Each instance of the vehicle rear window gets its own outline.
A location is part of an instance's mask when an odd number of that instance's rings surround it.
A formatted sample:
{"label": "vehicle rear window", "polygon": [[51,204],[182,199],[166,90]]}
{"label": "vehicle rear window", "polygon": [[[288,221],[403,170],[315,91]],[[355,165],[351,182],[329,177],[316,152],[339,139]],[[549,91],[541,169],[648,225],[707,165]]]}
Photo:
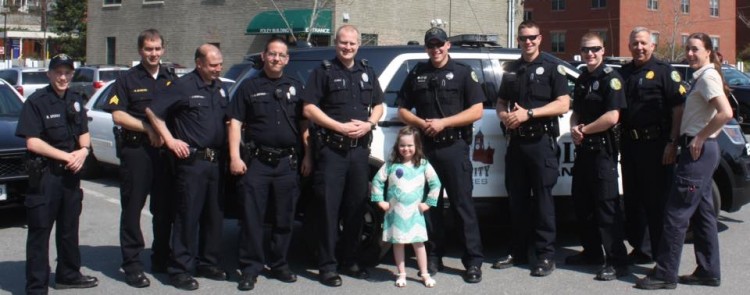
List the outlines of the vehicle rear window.
{"label": "vehicle rear window", "polygon": [[0,116],[9,117],[19,117],[22,106],[22,102],[9,86],[5,85],[0,85]]}
{"label": "vehicle rear window", "polygon": [[72,82],[93,82],[93,70],[89,69],[77,69],[75,72]]}
{"label": "vehicle rear window", "polygon": [[23,79],[23,84],[48,84],[49,80],[46,74],[46,72],[22,72]]}
{"label": "vehicle rear window", "polygon": [[107,82],[113,80],[117,78],[122,74],[128,70],[100,70],[99,73],[99,80],[102,81]]}
{"label": "vehicle rear window", "polygon": [[16,71],[12,70],[7,70],[3,71],[0,71],[0,79],[2,79],[12,85],[16,85],[18,81],[18,76]]}

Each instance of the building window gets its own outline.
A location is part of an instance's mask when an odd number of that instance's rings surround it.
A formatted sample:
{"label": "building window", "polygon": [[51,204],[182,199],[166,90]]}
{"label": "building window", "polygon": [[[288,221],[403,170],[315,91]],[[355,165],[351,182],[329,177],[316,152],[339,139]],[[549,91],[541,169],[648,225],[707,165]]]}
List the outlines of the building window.
{"label": "building window", "polygon": [[103,0],[103,5],[106,6],[120,6],[122,1],[120,0]]}
{"label": "building window", "polygon": [[682,45],[685,46],[686,46],[688,42],[688,38],[690,36],[686,34],[682,34],[681,37],[682,41]]}
{"label": "building window", "polygon": [[690,0],[681,0],[681,12],[684,14],[688,14],[690,11]]}
{"label": "building window", "polygon": [[719,37],[710,37],[713,45],[713,50],[718,53],[720,48],[719,43],[720,40]]}
{"label": "building window", "polygon": [[650,10],[658,10],[658,0],[647,0],[647,8]]}
{"label": "building window", "polygon": [[164,0],[143,0],[143,4],[164,4]]}
{"label": "building window", "polygon": [[565,0],[552,0],[552,10],[554,11],[558,11],[565,10],[566,5]]}
{"label": "building window", "polygon": [[718,17],[719,15],[719,0],[709,0],[709,4],[710,16],[714,16]]}
{"label": "building window", "polygon": [[660,34],[655,32],[654,32],[652,33],[651,34],[651,40],[654,45],[658,45],[659,43],[659,38]]}
{"label": "building window", "polygon": [[533,20],[533,11],[531,10],[525,10],[523,19],[524,21],[528,21]]}
{"label": "building window", "polygon": [[116,49],[116,38],[114,37],[107,37],[106,40],[106,64],[108,64],[112,65],[116,64],[116,54],[115,56]]}
{"label": "building window", "polygon": [[606,0],[592,0],[592,8],[596,9],[597,8],[605,8],[606,6]]}
{"label": "building window", "polygon": [[378,34],[367,34],[363,33],[362,35],[361,33],[361,45],[364,46],[377,46],[378,44]]}
{"label": "building window", "polygon": [[552,42],[551,41],[552,48],[552,52],[560,53],[565,52],[565,32],[551,32],[551,36]]}

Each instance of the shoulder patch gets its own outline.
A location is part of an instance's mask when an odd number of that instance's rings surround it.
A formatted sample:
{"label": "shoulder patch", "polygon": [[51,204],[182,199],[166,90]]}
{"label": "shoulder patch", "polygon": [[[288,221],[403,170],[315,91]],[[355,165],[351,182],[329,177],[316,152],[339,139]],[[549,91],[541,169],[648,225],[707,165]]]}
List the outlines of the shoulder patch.
{"label": "shoulder patch", "polygon": [[681,78],[679,74],[676,70],[673,70],[670,75],[672,80],[675,82],[681,82]]}
{"label": "shoulder patch", "polygon": [[612,78],[609,83],[611,88],[616,91],[618,91],[622,89],[622,85],[620,80],[617,78]]}
{"label": "shoulder patch", "polygon": [[603,70],[604,72],[604,73],[608,74],[612,72],[614,70],[611,67],[607,66],[605,66]]}
{"label": "shoulder patch", "polygon": [[478,79],[477,75],[472,69],[471,74],[471,76],[472,80],[478,83],[479,82]]}
{"label": "shoulder patch", "polygon": [[559,73],[564,76],[566,75],[565,68],[563,65],[557,65],[557,69],[558,73]]}
{"label": "shoulder patch", "polygon": [[117,95],[115,95],[111,97],[108,103],[112,105],[118,105],[119,103],[119,97],[118,99]]}

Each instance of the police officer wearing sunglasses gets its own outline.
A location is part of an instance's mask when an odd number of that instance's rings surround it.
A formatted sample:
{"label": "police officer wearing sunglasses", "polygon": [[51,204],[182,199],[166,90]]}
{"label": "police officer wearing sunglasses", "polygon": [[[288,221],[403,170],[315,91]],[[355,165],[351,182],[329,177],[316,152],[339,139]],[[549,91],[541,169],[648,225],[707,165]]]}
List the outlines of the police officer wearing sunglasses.
{"label": "police officer wearing sunglasses", "polygon": [[531,276],[547,276],[554,271],[555,241],[556,233],[554,200],[551,191],[558,178],[558,147],[555,139],[559,136],[558,116],[569,111],[570,100],[564,68],[542,55],[539,47],[542,41],[539,26],[531,21],[524,21],[518,27],[518,40],[521,46],[522,58],[508,64],[500,89],[497,106],[497,112],[510,137],[506,158],[506,186],[510,197],[511,219],[513,235],[510,255],[502,258],[494,264],[493,268],[505,268],[529,263],[527,253],[528,245],[532,245],[536,263],[531,268]]}
{"label": "police officer wearing sunglasses", "polygon": [[80,187],[80,172],[86,158],[91,151],[84,101],[80,95],[68,90],[74,71],[74,63],[71,57],[61,53],[51,59],[47,75],[51,84],[31,95],[23,105],[16,131],[16,136],[25,138],[30,155],[34,161],[40,163],[35,169],[36,181],[31,181],[25,200],[28,222],[28,236],[26,246],[26,294],[47,294],[50,271],[49,260],[49,240],[52,227],[56,226],[57,264],[55,275],[56,289],[87,288],[98,286],[98,281],[95,277],[84,275],[80,272],[81,260],[79,245],[79,219],[82,209],[83,192]]}

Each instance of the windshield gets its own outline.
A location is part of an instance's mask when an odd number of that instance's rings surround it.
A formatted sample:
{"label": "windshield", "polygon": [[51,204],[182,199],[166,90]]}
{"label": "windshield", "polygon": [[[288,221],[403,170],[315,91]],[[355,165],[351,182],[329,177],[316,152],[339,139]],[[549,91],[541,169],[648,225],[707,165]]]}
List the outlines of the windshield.
{"label": "windshield", "polygon": [[0,85],[0,116],[9,117],[18,117],[20,113],[22,106],[22,102],[9,86],[5,85]]}
{"label": "windshield", "polygon": [[22,74],[23,80],[23,84],[48,84],[49,80],[46,74],[46,72],[23,72]]}
{"label": "windshield", "polygon": [[723,67],[723,72],[725,80],[729,86],[750,86],[750,77],[746,76],[741,72],[733,68]]}

